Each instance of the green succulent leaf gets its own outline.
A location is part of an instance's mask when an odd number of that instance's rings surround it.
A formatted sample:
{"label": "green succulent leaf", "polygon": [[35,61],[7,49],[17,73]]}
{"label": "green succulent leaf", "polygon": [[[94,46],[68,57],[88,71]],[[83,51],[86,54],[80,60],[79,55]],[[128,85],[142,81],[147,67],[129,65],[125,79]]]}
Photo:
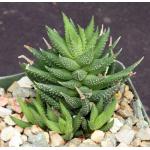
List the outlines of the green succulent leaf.
{"label": "green succulent leaf", "polygon": [[87,72],[81,69],[77,70],[72,73],[72,77],[76,80],[78,81],[82,81],[87,75]]}
{"label": "green succulent leaf", "polygon": [[58,116],[55,111],[56,110],[52,109],[48,104],[47,106],[47,116],[49,120],[56,122],[58,121]]}
{"label": "green succulent leaf", "polygon": [[82,51],[84,52],[86,49],[85,50],[87,42],[85,32],[83,28],[82,28],[78,25],[79,30],[79,34],[82,42]]}
{"label": "green succulent leaf", "polygon": [[82,120],[80,113],[78,113],[73,119],[73,124],[74,132],[76,132],[80,127]]}
{"label": "green succulent leaf", "polygon": [[110,99],[119,89],[120,88],[120,84],[118,84],[116,85],[111,87],[104,90],[95,90],[92,92],[92,96],[90,97],[91,101],[99,102],[102,103],[100,102],[105,102],[105,101]]}
{"label": "green succulent leaf", "polygon": [[99,113],[99,111],[95,104],[93,104],[92,107],[90,115],[90,124],[93,124],[95,121]]}
{"label": "green succulent leaf", "polygon": [[45,66],[45,67],[51,75],[55,77],[56,78],[63,80],[67,81],[65,80],[71,80],[72,78],[72,76],[70,72],[65,69],[54,68],[50,68],[47,66]]}
{"label": "green succulent leaf", "polygon": [[88,26],[86,27],[85,32],[86,38],[88,42],[91,38],[94,32],[94,18],[93,16]]}
{"label": "green succulent leaf", "polygon": [[115,73],[111,75],[106,76],[102,81],[97,84],[97,88],[101,89],[104,88],[105,88],[113,84],[124,80],[128,78],[132,75],[132,72],[135,68],[136,67],[140,64],[143,59],[143,56],[141,59],[132,65],[125,69],[119,72]]}
{"label": "green succulent leaf", "polygon": [[57,122],[51,121],[47,119],[46,122],[47,127],[51,130],[61,134],[62,133],[59,127],[59,124]]}
{"label": "green succulent leaf", "polygon": [[32,125],[30,123],[23,121],[12,116],[11,117],[11,118],[16,124],[22,128],[30,127]]}
{"label": "green succulent leaf", "polygon": [[76,30],[75,25],[73,25],[65,14],[63,14],[64,25],[65,29],[65,36],[66,42],[70,52],[71,53],[73,57],[75,57],[81,54],[82,52],[82,42],[80,37],[77,32],[77,28]]}
{"label": "green succulent leaf", "polygon": [[17,101],[19,104],[21,108],[21,109],[28,121],[29,122],[32,124],[35,124],[35,122],[32,112],[31,114],[31,110],[28,106],[26,102],[24,102],[24,100],[20,98],[18,98]]}
{"label": "green succulent leaf", "polygon": [[116,104],[116,100],[114,97],[111,102],[106,106],[104,111],[97,117],[94,123],[94,128],[91,130],[95,129],[94,130],[100,129],[103,125],[109,121],[113,114],[115,110]]}
{"label": "green succulent leaf", "polygon": [[90,49],[86,51],[82,54],[80,55],[76,58],[77,63],[81,66],[85,66],[91,64],[93,60],[94,56],[93,50]]}
{"label": "green succulent leaf", "polygon": [[[42,54],[46,59],[49,63],[51,62],[58,67],[63,67],[63,66],[60,61],[59,58],[59,56],[58,56],[52,52],[47,52],[49,51],[42,50],[41,52]],[[49,65],[48,64],[48,66],[49,66]]]}
{"label": "green succulent leaf", "polygon": [[65,120],[60,117],[59,117],[58,121],[59,127],[62,133],[65,133],[66,129],[66,124]]}
{"label": "green succulent leaf", "polygon": [[107,31],[108,32],[103,33],[99,38],[95,48],[94,51],[94,57],[96,58],[100,58],[100,56],[101,56],[106,45],[107,40],[108,42],[110,31],[109,27]]}
{"label": "green succulent leaf", "polygon": [[75,97],[71,97],[63,93],[60,94],[64,97],[66,103],[73,109],[79,108],[82,104],[81,105],[81,100],[79,98]]}
{"label": "green succulent leaf", "polygon": [[57,50],[62,56],[66,56],[67,57],[72,58],[71,54],[69,52],[66,44],[64,40],[59,34],[56,30],[52,30],[50,27],[46,26],[48,35],[51,42],[55,49],[57,49]]}
{"label": "green succulent leaf", "polygon": [[114,119],[112,120],[107,123],[102,127],[101,126],[100,130],[105,132],[109,131],[109,129],[113,126],[114,122]]}
{"label": "green succulent leaf", "polygon": [[80,110],[81,117],[82,116],[86,116],[90,111],[90,101],[88,99],[84,99],[80,102],[82,102],[82,106]]}
{"label": "green succulent leaf", "polygon": [[59,102],[55,101],[53,98],[41,91],[40,90],[40,95],[42,100],[49,105],[57,109],[61,108],[60,107]]}
{"label": "green succulent leaf", "polygon": [[35,83],[36,87],[43,92],[46,93],[51,96],[58,96],[62,97],[61,92],[62,92],[70,96],[76,96],[77,94],[77,92],[66,88],[61,86],[54,85],[50,85],[39,83]]}
{"label": "green succulent leaf", "polygon": [[57,83],[57,79],[53,76],[52,76],[47,72],[41,70],[33,66],[29,65],[27,65],[25,70],[27,75],[28,75],[30,79],[36,81],[37,82],[41,81],[39,82],[50,83],[48,82],[53,83]]}
{"label": "green succulent leaf", "polygon": [[68,81],[62,82],[58,82],[59,84],[67,88],[74,90],[76,86],[77,87],[80,87],[81,85],[82,84],[78,81],[74,80],[70,80]]}
{"label": "green succulent leaf", "polygon": [[72,59],[65,57],[59,56],[59,59],[64,68],[70,71],[74,71],[80,68],[79,64],[77,62]]}

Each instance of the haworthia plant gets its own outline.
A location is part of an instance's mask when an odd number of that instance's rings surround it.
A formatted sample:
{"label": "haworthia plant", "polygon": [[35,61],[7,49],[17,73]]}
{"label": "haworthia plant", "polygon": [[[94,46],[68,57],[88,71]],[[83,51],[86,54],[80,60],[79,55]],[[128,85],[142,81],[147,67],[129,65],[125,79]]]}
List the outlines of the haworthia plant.
{"label": "haworthia plant", "polygon": [[56,30],[46,26],[47,32],[52,48],[47,50],[41,49],[36,49],[29,46],[25,46],[33,55],[37,60],[32,64],[22,64],[27,76],[33,81],[36,90],[41,97],[31,102],[33,103],[28,103],[19,101],[22,110],[29,122],[23,122],[13,117],[12,118],[16,123],[22,127],[24,127],[36,124],[45,129],[49,129],[57,132],[63,135],[64,139],[70,140],[74,136],[85,135],[90,133],[94,130],[100,129],[106,132],[113,124],[113,120],[111,121],[115,108],[116,102],[114,95],[119,89],[122,83],[132,76],[133,71],[142,60],[143,58],[127,68],[117,72],[112,72],[115,63],[120,52],[113,52],[120,38],[117,39],[114,43],[109,45],[110,29],[99,29],[99,27],[95,28],[94,18],[93,16],[90,22],[85,29],[78,25],[74,24],[73,21],[63,14],[64,28],[65,32],[63,37]]}

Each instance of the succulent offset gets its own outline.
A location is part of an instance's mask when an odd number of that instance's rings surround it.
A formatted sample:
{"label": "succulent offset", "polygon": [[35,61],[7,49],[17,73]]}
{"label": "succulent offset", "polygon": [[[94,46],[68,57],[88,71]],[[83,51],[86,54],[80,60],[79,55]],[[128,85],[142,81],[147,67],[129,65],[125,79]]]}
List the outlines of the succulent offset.
{"label": "succulent offset", "polygon": [[85,29],[78,25],[74,25],[76,24],[63,13],[63,17],[65,32],[64,37],[61,37],[56,30],[46,26],[48,35],[52,48],[45,50],[42,49],[38,50],[28,46],[24,46],[37,58],[34,64],[24,64],[22,65],[27,75],[34,83],[38,95],[36,99],[29,102],[24,102],[19,100],[20,105],[28,121],[29,122],[24,122],[13,117],[12,118],[17,124],[23,127],[29,126],[32,124],[36,124],[45,129],[49,128],[49,129],[57,132],[63,135],[64,139],[68,140],[75,136],[82,136],[80,135],[88,136],[93,131],[98,129],[106,131],[114,124],[112,118],[116,105],[116,100],[114,95],[119,89],[122,83],[126,81],[133,73],[134,68],[141,62],[143,58],[127,68],[118,72],[115,72],[115,64],[120,51],[115,53],[114,54],[114,49],[120,38],[119,38],[113,43],[108,45],[110,33],[110,29],[96,28],[95,30],[94,20],[93,16],[89,24]]}

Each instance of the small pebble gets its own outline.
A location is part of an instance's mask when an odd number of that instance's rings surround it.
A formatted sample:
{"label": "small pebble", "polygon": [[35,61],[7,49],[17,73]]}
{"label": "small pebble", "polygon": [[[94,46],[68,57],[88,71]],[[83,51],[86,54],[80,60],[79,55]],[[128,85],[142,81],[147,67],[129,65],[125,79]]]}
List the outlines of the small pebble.
{"label": "small pebble", "polygon": [[13,82],[7,90],[8,92],[12,92],[11,93],[19,87],[19,85],[16,80],[15,82]]}
{"label": "small pebble", "polygon": [[137,138],[133,140],[131,144],[132,146],[136,147],[140,146],[141,142],[141,139],[139,138]]}
{"label": "small pebble", "polygon": [[37,134],[42,131],[43,131],[41,128],[36,125],[34,125],[31,127],[31,131],[33,134]]}
{"label": "small pebble", "polygon": [[120,109],[120,106],[117,102],[115,110],[116,111]]}
{"label": "small pebble", "polygon": [[28,88],[32,88],[33,86],[33,82],[26,76],[23,77],[19,80],[17,82],[20,87]]}
{"label": "small pebble", "polygon": [[128,91],[129,91],[129,86],[127,85],[125,85],[125,92]]}
{"label": "small pebble", "polygon": [[28,136],[32,135],[31,128],[28,128],[28,127],[24,129],[24,134]]}
{"label": "small pebble", "polygon": [[17,113],[21,113],[22,111],[19,105],[16,101],[17,100],[14,100],[11,106],[12,110],[16,112]]}
{"label": "small pebble", "polygon": [[4,97],[5,96],[0,96],[0,106],[4,107],[5,106],[8,104],[8,98]]}
{"label": "small pebble", "polygon": [[9,142],[9,147],[19,147],[22,143],[23,145],[22,137],[21,139],[21,134],[19,132],[15,132],[13,136]]}
{"label": "small pebble", "polygon": [[133,111],[131,107],[129,106],[127,102],[122,101],[120,104],[120,109],[116,112],[119,113],[122,117],[126,118],[132,116],[133,116]]}
{"label": "small pebble", "polygon": [[12,114],[12,111],[10,109],[4,108],[0,106],[0,117],[4,118],[4,117]]}
{"label": "small pebble", "polygon": [[142,141],[140,145],[142,147],[150,147],[150,141]]}
{"label": "small pebble", "polygon": [[90,139],[87,139],[83,141],[79,146],[80,147],[99,147],[100,145],[95,143],[95,142]]}
{"label": "small pebble", "polygon": [[130,128],[129,126],[125,125],[120,129],[120,131],[114,135],[116,136],[116,137],[118,141],[122,143],[126,143],[127,145],[131,143],[135,135],[135,131]]}
{"label": "small pebble", "polygon": [[28,142],[29,142],[35,146],[37,147],[41,146],[39,147],[47,147],[48,146],[48,142],[47,142],[45,134],[42,132],[41,132],[37,134],[36,135],[32,134],[28,137]]}
{"label": "small pebble", "polygon": [[131,127],[135,125],[138,121],[138,120],[135,116],[131,116],[129,117],[125,120],[125,124]]}
{"label": "small pebble", "polygon": [[11,97],[9,98],[8,99],[8,105],[12,105],[16,99]]}
{"label": "small pebble", "polygon": [[5,147],[5,145],[4,140],[3,142],[0,138],[0,147]]}
{"label": "small pebble", "polygon": [[136,125],[139,129],[144,128],[150,127],[149,126],[148,122],[143,119],[142,119],[140,120],[136,123]]}
{"label": "small pebble", "polygon": [[101,142],[101,146],[104,147],[115,147],[117,143],[115,136],[115,135],[109,132],[108,131],[105,137]]}
{"label": "small pebble", "polygon": [[16,89],[15,89],[12,94],[14,98],[15,97],[20,97],[24,98],[29,97],[35,97],[35,91],[34,90],[29,88],[24,88],[20,87]]}
{"label": "small pebble", "polygon": [[150,140],[150,128],[142,128],[137,132],[136,137],[141,139],[142,140]]}
{"label": "small pebble", "polygon": [[124,95],[127,99],[131,101],[132,100],[134,96],[132,92],[130,91],[125,91]]}
{"label": "small pebble", "polygon": [[21,140],[22,138],[23,143],[27,142],[27,138],[28,139],[26,135],[21,135]]}
{"label": "small pebble", "polygon": [[23,128],[21,128],[21,127],[16,125],[15,128],[19,133],[22,133],[23,132]]}
{"label": "small pebble", "polygon": [[44,135],[46,139],[47,143],[51,142],[50,141],[50,138],[48,133],[47,132],[43,132]]}
{"label": "small pebble", "polygon": [[91,135],[91,140],[92,140],[96,143],[100,143],[101,141],[104,137],[105,133],[104,132],[99,130],[95,130]]}
{"label": "small pebble", "polygon": [[125,84],[122,84],[119,91],[122,93],[120,94],[123,94],[125,90]]}
{"label": "small pebble", "polygon": [[114,118],[114,123],[111,129],[109,130],[113,133],[115,133],[120,130],[120,129],[123,125],[123,124],[118,118]]}
{"label": "small pebble", "polygon": [[9,117],[11,116],[7,116],[4,118],[4,122],[9,125],[11,126],[15,125],[14,121]]}
{"label": "small pebble", "polygon": [[5,121],[4,123],[1,119],[0,122],[0,131],[2,131],[6,126]]}
{"label": "small pebble", "polygon": [[115,95],[115,97],[118,101],[119,100],[122,98],[122,94],[119,90]]}
{"label": "small pebble", "polygon": [[13,136],[15,131],[13,127],[9,126],[11,127],[7,127],[2,130],[0,137],[3,141],[9,141]]}
{"label": "small pebble", "polygon": [[52,148],[53,147],[57,146],[61,146],[65,144],[65,142],[63,138],[57,133],[53,131],[51,131],[49,132],[51,143]]}
{"label": "small pebble", "polygon": [[66,143],[65,146],[70,147],[76,147],[80,145],[82,141],[80,138],[75,138],[71,140]]}

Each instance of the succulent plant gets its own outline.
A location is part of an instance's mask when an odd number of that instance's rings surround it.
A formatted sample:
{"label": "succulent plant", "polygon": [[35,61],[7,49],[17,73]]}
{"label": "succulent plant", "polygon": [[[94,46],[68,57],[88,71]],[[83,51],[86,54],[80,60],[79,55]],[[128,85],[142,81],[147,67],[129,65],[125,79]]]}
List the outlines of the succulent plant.
{"label": "succulent plant", "polygon": [[110,29],[103,29],[95,28],[93,16],[88,26],[84,29],[79,25],[75,25],[73,21],[64,14],[63,15],[65,34],[63,38],[56,30],[46,26],[48,36],[53,47],[46,50],[41,49],[39,50],[28,46],[24,46],[36,57],[36,61],[32,64],[24,64],[22,65],[28,77],[34,82],[35,88],[40,96],[39,100],[33,100],[32,103],[28,103],[19,101],[21,107],[29,122],[27,123],[20,122],[14,118],[13,119],[15,122],[25,127],[31,124],[37,124],[43,128],[48,128],[57,132],[63,135],[66,140],[70,139],[74,136],[84,135],[88,135],[91,131],[99,129],[106,131],[113,125],[113,120],[111,120],[113,114],[115,110],[116,101],[114,95],[119,89],[122,83],[123,83],[132,75],[135,68],[142,60],[143,58],[127,68],[117,72],[114,71],[117,58],[121,51],[114,53],[114,49],[119,41],[120,37],[113,43],[111,41],[108,46],[110,33]]}

